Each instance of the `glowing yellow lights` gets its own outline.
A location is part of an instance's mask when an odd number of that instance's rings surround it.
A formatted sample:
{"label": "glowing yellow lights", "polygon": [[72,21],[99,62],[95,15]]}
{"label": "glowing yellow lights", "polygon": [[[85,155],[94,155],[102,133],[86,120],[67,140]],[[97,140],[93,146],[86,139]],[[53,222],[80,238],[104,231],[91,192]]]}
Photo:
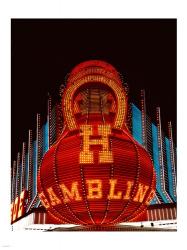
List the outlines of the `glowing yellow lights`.
{"label": "glowing yellow lights", "polygon": [[130,199],[130,196],[131,192],[134,182],[132,181],[127,181],[127,188],[126,193],[123,198],[123,199],[128,200]]}
{"label": "glowing yellow lights", "polygon": [[61,204],[61,200],[58,198],[54,192],[52,187],[48,188],[47,190],[49,197],[51,205],[54,206],[60,204]]}
{"label": "glowing yellow lights", "polygon": [[19,205],[18,212],[17,216],[18,218],[22,216],[24,211],[24,204],[26,193],[25,195],[25,191],[26,190],[22,191],[19,199]]}
{"label": "glowing yellow lights", "polygon": [[[118,182],[117,179],[109,179],[108,186],[109,184],[109,192],[106,197],[107,198],[111,201],[112,200],[119,200],[121,199],[126,200],[130,200],[131,198],[131,192],[133,188],[134,183],[135,182],[126,180],[126,189],[122,191],[123,190],[118,190],[117,185]],[[87,196],[86,196],[88,200],[94,200],[102,199],[103,197],[103,181],[100,179],[87,179],[85,180],[87,187]],[[63,196],[63,202],[65,203],[69,203],[73,201],[82,201],[82,197],[80,195],[78,182],[76,181],[71,183],[71,189],[68,189],[63,182],[60,186]],[[46,190],[49,197],[49,201],[43,192],[39,193],[39,196],[45,208],[49,208],[51,204],[51,206],[55,206],[62,203],[62,200],[55,193],[52,187],[50,187]],[[143,202],[145,196],[149,188],[150,187],[141,183],[140,183],[137,190],[134,198],[133,201],[138,202]],[[154,195],[154,190],[152,190],[150,194],[146,200],[146,205],[148,205]],[[17,212],[18,207],[16,206],[15,206],[13,210],[13,215],[18,213]],[[15,202],[17,205],[18,201],[17,199],[17,203]]]}
{"label": "glowing yellow lights", "polygon": [[[70,80],[71,82],[72,83],[77,80],[86,75],[90,75],[95,74],[103,75],[107,76],[107,77],[112,79],[116,79],[116,74],[113,73],[113,72],[100,68],[101,67],[92,66],[92,67],[85,69],[83,70],[85,71],[81,71],[78,73],[75,74],[77,75],[71,76]],[[121,84],[120,82],[119,84]]]}
{"label": "glowing yellow lights", "polygon": [[64,203],[70,202],[70,199],[77,201],[81,201],[82,199],[82,198],[79,193],[78,188],[78,182],[73,182],[71,187],[71,191],[63,184],[60,185],[60,187],[63,193],[64,198],[63,202],[64,200]]}
{"label": "glowing yellow lights", "polygon": [[138,187],[138,190],[133,200],[134,201],[139,202],[143,202],[143,200],[149,188],[149,186],[145,185],[144,185],[140,183]]}
{"label": "glowing yellow lights", "polygon": [[18,208],[19,202],[19,197],[16,197],[14,204],[13,213],[12,219],[13,221],[17,219]]}
{"label": "glowing yellow lights", "polygon": [[98,135],[101,136],[101,139],[90,139],[90,136],[93,135],[93,126],[91,125],[81,125],[81,127],[80,127],[82,131],[81,134],[83,137],[83,149],[80,153],[80,155],[79,160],[80,164],[94,163],[93,154],[92,150],[91,152],[90,149],[90,145],[102,145],[102,151],[99,151],[99,163],[112,163],[113,161],[113,157],[112,152],[109,148],[109,142],[108,137],[111,133],[111,129],[110,125],[98,125]]}
{"label": "glowing yellow lights", "polygon": [[11,205],[11,221],[13,221],[13,216],[14,206],[14,202],[12,202]]}
{"label": "glowing yellow lights", "polygon": [[116,118],[114,126],[116,128],[122,128],[123,126],[124,121],[126,112],[126,108],[125,103],[126,97],[124,92],[122,88],[116,81],[112,80],[111,79],[104,76],[98,75],[89,75],[75,81],[72,85],[68,86],[70,87],[66,90],[63,101],[63,105],[64,113],[68,128],[72,130],[77,128],[75,119],[73,113],[72,101],[74,93],[78,88],[87,83],[95,82],[99,82],[106,85],[112,89],[116,95],[118,106]]}
{"label": "glowing yellow lights", "polygon": [[13,222],[24,214],[25,210],[25,204],[26,194],[27,194],[26,190],[23,190],[18,198],[17,196],[15,200],[15,201],[11,203],[11,221]]}
{"label": "glowing yellow lights", "polygon": [[50,205],[43,192],[42,192],[38,194],[40,199],[42,203],[46,209],[50,207]]}
{"label": "glowing yellow lights", "polygon": [[115,194],[115,187],[117,183],[117,179],[110,179],[109,181],[110,185],[110,189],[108,197],[108,199],[112,200],[110,199],[121,199],[122,195],[122,193],[123,192],[119,191]]}
{"label": "glowing yellow lights", "polygon": [[86,180],[86,182],[88,186],[88,194],[87,198],[90,199],[101,199],[102,197],[102,181],[98,179],[94,179],[96,180]]}
{"label": "glowing yellow lights", "polygon": [[155,190],[153,188],[145,204],[148,205],[149,205],[150,201],[154,198],[155,194]]}

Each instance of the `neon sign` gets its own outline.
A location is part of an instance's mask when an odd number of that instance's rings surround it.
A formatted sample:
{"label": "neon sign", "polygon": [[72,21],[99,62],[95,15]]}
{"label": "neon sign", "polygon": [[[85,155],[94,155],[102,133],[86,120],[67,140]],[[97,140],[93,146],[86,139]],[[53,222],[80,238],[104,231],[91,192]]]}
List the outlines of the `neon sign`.
{"label": "neon sign", "polygon": [[45,155],[42,161],[38,174],[38,194],[43,205],[55,223],[68,223],[86,225],[95,224],[99,225],[106,224],[116,224],[120,222],[131,221],[136,221],[145,211],[154,195],[155,189],[155,174],[152,161],[147,151],[133,139],[126,124],[127,98],[128,98],[118,73],[114,67],[107,63],[102,61],[93,60],[82,63],[73,69],[67,81],[67,85],[62,98],[62,107],[64,119],[64,128],[63,132],[57,141],[51,147]]}
{"label": "neon sign", "polygon": [[101,139],[90,139],[90,135],[91,137],[93,134],[93,126],[91,125],[81,125],[80,128],[82,132],[81,133],[82,137],[83,135],[83,149],[84,150],[80,151],[80,164],[93,163],[94,163],[93,154],[92,150],[91,152],[90,150],[90,146],[93,145],[100,145],[102,146],[102,150],[99,153],[99,163],[112,163],[113,161],[113,157],[112,152],[109,148],[109,138],[108,138],[111,133],[111,129],[110,125],[98,125],[97,130],[98,128],[98,135],[102,136],[101,137]]}
{"label": "neon sign", "polygon": [[25,210],[25,201],[27,197],[27,191],[25,190],[23,190],[18,198],[17,196],[15,200],[12,204],[11,202],[11,222],[13,222],[17,219],[21,217],[23,214],[24,216]]}
{"label": "neon sign", "polygon": [[[46,192],[47,192],[49,199],[48,197],[48,201],[42,192],[39,194],[40,198],[43,202],[44,205],[47,209],[50,205],[54,206],[58,205],[62,203],[68,203],[72,201],[82,201],[82,196],[81,198],[79,187],[79,183],[75,181],[76,182],[72,182],[70,189],[67,188],[65,184],[60,184],[60,187],[62,191],[63,195],[63,201],[56,195],[53,189],[53,187],[47,188]],[[131,196],[130,196],[134,182],[132,181],[126,181],[125,186],[126,184],[126,189],[124,192],[120,190],[121,191],[117,190],[117,179],[109,179],[109,193],[105,196],[110,200],[121,200],[119,199],[129,200]],[[86,180],[87,188],[87,199],[89,200],[98,199],[103,199],[102,180],[98,179],[89,179],[91,180]],[[143,201],[146,194],[149,189],[149,186],[144,185],[140,183],[139,183],[137,191],[134,197],[133,196],[133,201],[137,202],[141,202]],[[152,195],[154,195],[154,188],[152,191]]]}

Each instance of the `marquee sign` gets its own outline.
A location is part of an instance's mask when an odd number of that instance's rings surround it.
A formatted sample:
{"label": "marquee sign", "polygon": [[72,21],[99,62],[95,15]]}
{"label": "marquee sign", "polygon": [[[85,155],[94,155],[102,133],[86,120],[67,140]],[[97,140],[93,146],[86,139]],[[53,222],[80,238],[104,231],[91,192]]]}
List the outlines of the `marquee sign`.
{"label": "marquee sign", "polygon": [[147,151],[137,142],[132,137],[126,124],[127,104],[127,95],[118,73],[114,67],[107,63],[102,61],[93,60],[82,63],[75,67],[72,71],[67,81],[67,86],[62,98],[62,107],[65,123],[64,129],[58,140],[48,151],[43,158],[38,175],[38,193],[42,203],[55,223],[66,223],[88,225],[116,224],[120,222],[131,221],[136,221],[145,211],[154,195],[155,189],[155,175],[152,161]]}

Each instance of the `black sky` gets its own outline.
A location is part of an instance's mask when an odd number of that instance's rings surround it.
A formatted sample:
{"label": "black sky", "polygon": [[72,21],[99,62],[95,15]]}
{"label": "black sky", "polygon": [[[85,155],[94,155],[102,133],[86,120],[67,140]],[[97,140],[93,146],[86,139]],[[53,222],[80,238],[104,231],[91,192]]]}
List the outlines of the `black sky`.
{"label": "black sky", "polygon": [[60,84],[63,83],[66,76],[76,64],[86,60],[95,59],[105,60],[113,65],[124,77],[124,80],[129,84],[131,98],[136,101],[140,100],[140,90],[144,88],[146,91],[146,98],[148,111],[152,118],[155,118],[155,107],[160,105],[163,129],[167,133],[167,122],[171,120],[173,125],[174,134],[176,137],[176,24],[176,19],[157,19],[153,20],[133,19],[73,19],[50,19],[46,20],[38,19],[12,19],[11,28],[11,109],[11,119],[12,125],[11,138],[11,153],[12,159],[16,159],[17,152],[21,150],[22,142],[27,141],[28,133],[28,129],[34,129],[36,122],[36,112],[43,114],[46,110],[47,93],[49,92],[54,98],[58,93]]}

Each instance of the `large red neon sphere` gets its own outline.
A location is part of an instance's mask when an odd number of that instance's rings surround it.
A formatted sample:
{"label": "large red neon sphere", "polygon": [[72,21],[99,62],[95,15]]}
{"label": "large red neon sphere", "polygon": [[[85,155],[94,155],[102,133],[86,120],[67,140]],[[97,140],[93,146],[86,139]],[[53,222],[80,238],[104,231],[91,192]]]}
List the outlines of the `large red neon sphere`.
{"label": "large red neon sphere", "polygon": [[136,221],[144,212],[154,195],[155,187],[155,175],[153,165],[150,157],[147,151],[137,142],[133,138],[126,125],[127,101],[127,95],[123,87],[118,73],[114,67],[103,61],[94,60],[82,63],[75,67],[72,71],[67,81],[67,86],[62,98],[62,106],[65,124],[63,132],[57,142],[48,150],[43,159],[38,175],[38,192],[42,203],[48,212],[52,217],[55,223],[66,223],[86,225],[95,225],[115,224],[127,221]]}

